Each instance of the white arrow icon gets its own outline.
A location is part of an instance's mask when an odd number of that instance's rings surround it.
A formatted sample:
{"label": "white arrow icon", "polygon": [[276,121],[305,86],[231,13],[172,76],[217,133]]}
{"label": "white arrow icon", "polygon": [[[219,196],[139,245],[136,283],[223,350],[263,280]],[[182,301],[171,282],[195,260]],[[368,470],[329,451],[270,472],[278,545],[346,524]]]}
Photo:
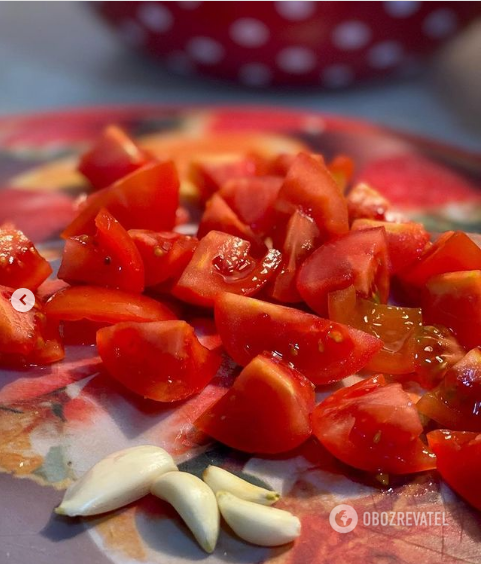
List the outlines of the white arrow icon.
{"label": "white arrow icon", "polygon": [[30,311],[34,307],[35,303],[35,297],[33,293],[29,289],[23,288],[19,288],[12,293],[11,299],[11,303],[13,307],[16,311],[24,313]]}

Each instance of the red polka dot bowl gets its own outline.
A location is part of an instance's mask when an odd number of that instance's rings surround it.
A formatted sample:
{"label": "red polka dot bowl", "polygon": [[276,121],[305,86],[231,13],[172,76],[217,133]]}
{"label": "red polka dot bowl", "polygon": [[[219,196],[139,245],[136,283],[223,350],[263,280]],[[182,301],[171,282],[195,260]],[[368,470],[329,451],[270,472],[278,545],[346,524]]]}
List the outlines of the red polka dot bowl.
{"label": "red polka dot bowl", "polygon": [[174,71],[185,74],[198,73],[239,81],[249,86],[260,87],[272,85],[320,85],[332,88],[345,87],[360,79],[383,75],[412,66],[481,13],[481,4],[477,2],[438,1],[338,2],[296,1],[276,2],[212,2],[207,1],[159,2],[108,2],[90,3],[126,41],[160,59]]}

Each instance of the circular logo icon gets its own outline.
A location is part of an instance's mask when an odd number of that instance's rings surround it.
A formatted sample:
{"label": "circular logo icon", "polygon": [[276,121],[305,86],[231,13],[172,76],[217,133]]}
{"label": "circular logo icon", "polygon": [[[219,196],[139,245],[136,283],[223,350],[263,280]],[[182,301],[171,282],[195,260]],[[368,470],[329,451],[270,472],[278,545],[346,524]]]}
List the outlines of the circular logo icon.
{"label": "circular logo icon", "polygon": [[334,507],[331,511],[329,517],[329,521],[332,528],[339,533],[348,533],[354,530],[358,523],[358,516],[356,510],[351,505],[341,504]]}
{"label": "circular logo icon", "polygon": [[24,313],[30,311],[34,307],[35,303],[35,297],[33,293],[29,289],[23,288],[19,288],[12,293],[11,299],[11,303],[13,307],[16,311]]}

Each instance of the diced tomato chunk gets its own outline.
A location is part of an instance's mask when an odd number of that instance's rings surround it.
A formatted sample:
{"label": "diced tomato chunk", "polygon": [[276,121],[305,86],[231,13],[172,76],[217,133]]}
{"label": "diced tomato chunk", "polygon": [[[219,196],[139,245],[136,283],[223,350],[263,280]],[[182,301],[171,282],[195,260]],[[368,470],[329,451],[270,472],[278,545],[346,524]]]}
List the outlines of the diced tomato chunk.
{"label": "diced tomato chunk", "polygon": [[277,208],[282,212],[291,215],[298,207],[313,218],[322,234],[325,238],[342,235],[348,232],[349,228],[348,221],[347,205],[341,191],[323,161],[305,153],[300,153],[293,162],[279,192],[277,203]]}
{"label": "diced tomato chunk", "polygon": [[435,457],[426,447],[419,437],[423,430],[415,405],[399,383],[388,384],[383,375],[378,375],[353,385],[336,391],[315,408],[313,415],[313,432],[323,446],[337,458],[349,465],[370,472],[380,472],[394,474],[406,474],[434,469],[436,465]]}
{"label": "diced tomato chunk", "polygon": [[148,229],[156,231],[170,230],[174,228],[179,200],[179,180],[174,164],[169,162],[152,162],[140,168],[109,186],[90,195],[83,204],[79,214],[65,230],[62,235],[65,238],[85,234],[90,235],[95,233],[95,218],[101,208],[106,208],[122,225],[126,229]]}
{"label": "diced tomato chunk", "polygon": [[245,452],[267,454],[286,452],[302,444],[311,434],[310,416],[314,408],[314,387],[304,376],[274,356],[262,354],[254,358],[243,370],[227,393],[195,421],[195,426],[218,441],[231,447]]}
{"label": "diced tomato chunk", "polygon": [[0,284],[7,287],[18,288],[24,287],[34,291],[51,275],[52,269],[49,263],[38,252],[33,244],[20,230],[16,229],[13,225],[6,224],[0,227]]}
{"label": "diced tomato chunk", "polygon": [[153,158],[138,146],[136,142],[124,131],[116,125],[106,127],[91,149],[80,158],[78,169],[89,181],[96,190],[106,187],[148,163]]}
{"label": "diced tomato chunk", "polygon": [[348,156],[343,154],[339,154],[334,157],[332,161],[328,163],[328,168],[330,172],[343,192],[345,192],[346,188],[353,177],[354,173],[354,161]]}
{"label": "diced tomato chunk", "polygon": [[267,252],[264,258],[256,260],[249,255],[250,243],[237,237],[216,231],[211,231],[200,241],[191,260],[173,290],[173,294],[180,299],[193,304],[203,306],[212,306],[217,295],[223,292],[229,292],[245,295],[252,295],[259,291],[271,278],[281,263],[281,253],[274,249]]}
{"label": "diced tomato chunk", "polygon": [[386,218],[386,214],[391,208],[390,202],[376,190],[370,186],[364,183],[359,183],[354,186],[348,194],[346,199],[347,203],[350,221],[352,222],[357,219],[366,219],[383,220]]}
{"label": "diced tomato chunk", "polygon": [[316,384],[325,384],[339,380],[360,370],[382,348],[382,341],[361,331],[291,308],[237,295],[225,293],[218,296],[215,303],[215,318],[217,327],[225,349],[238,364],[245,366],[257,355],[266,351],[278,354]]}
{"label": "diced tomato chunk", "polygon": [[386,302],[389,294],[389,260],[384,228],[380,227],[366,230],[353,231],[344,236],[321,245],[302,265],[297,277],[297,288],[304,301],[318,314],[323,315],[327,312],[328,293],[354,285],[359,296],[369,298],[374,297],[381,302]]}
{"label": "diced tomato chunk", "polygon": [[130,390],[146,398],[164,402],[172,402],[185,399],[202,390],[216,374],[221,362],[221,357],[215,352],[209,350],[201,345],[195,335],[192,327],[183,320],[141,323],[121,323],[101,329],[97,332],[97,345],[100,356],[109,374]]}
{"label": "diced tomato chunk", "polygon": [[94,236],[85,235],[70,238],[66,241],[61,265],[58,272],[58,277],[69,283],[82,283],[93,284],[120,289],[132,292],[142,292],[144,287],[144,266],[139,251],[128,233],[116,219],[106,210],[102,208],[95,219],[97,231]]}

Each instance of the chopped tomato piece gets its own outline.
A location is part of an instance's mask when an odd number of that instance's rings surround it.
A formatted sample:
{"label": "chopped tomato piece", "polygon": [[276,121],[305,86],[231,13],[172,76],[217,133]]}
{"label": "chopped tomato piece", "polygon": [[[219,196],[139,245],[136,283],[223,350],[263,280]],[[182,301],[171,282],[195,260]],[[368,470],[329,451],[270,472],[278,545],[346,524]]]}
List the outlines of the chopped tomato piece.
{"label": "chopped tomato piece", "polygon": [[418,288],[423,288],[431,277],[441,274],[469,270],[481,270],[481,250],[464,232],[446,232],[430,247],[426,251],[416,262],[412,264],[403,271],[399,275],[403,283]]}
{"label": "chopped tomato piece", "polygon": [[328,168],[330,172],[343,192],[345,192],[347,186],[352,179],[354,174],[354,161],[348,156],[343,154],[339,154],[334,157],[332,161],[328,163]]}
{"label": "chopped tomato piece", "polygon": [[190,262],[173,290],[175,296],[189,303],[202,306],[212,306],[217,295],[223,292],[229,292],[245,295],[252,295],[259,291],[271,278],[280,264],[281,260],[281,253],[274,249],[267,252],[263,259],[255,260],[249,255],[250,243],[237,237],[216,231],[211,231],[200,241]]}
{"label": "chopped tomato piece", "polygon": [[310,416],[314,408],[314,388],[311,382],[297,371],[274,356],[262,354],[254,358],[243,370],[227,393],[195,421],[195,426],[205,433],[222,443],[232,448],[251,453],[271,454],[289,451],[303,443],[311,434]]}
{"label": "chopped tomato piece", "polygon": [[274,228],[276,221],[276,212],[274,206],[283,181],[282,177],[276,176],[264,176],[262,177],[238,178],[230,180],[221,187],[219,193],[244,223],[250,226],[255,233],[265,234],[270,232]]}
{"label": "chopped tomato piece", "polygon": [[67,321],[78,321],[84,319],[101,323],[117,323],[123,321],[134,321],[139,322],[171,320],[176,319],[175,314],[164,304],[149,297],[113,289],[93,286],[80,286],[61,289],[49,299],[45,306],[45,312],[49,318]]}
{"label": "chopped tomato piece", "polygon": [[313,433],[327,450],[337,458],[349,465],[370,472],[380,472],[394,474],[408,474],[432,469],[436,467],[435,457],[426,447],[419,437],[423,430],[417,410],[410,397],[399,383],[388,384],[383,375],[378,375],[353,385],[336,391],[315,408],[313,415]]}
{"label": "chopped tomato piece", "polygon": [[377,227],[385,227],[387,244],[391,267],[390,271],[394,275],[414,262],[419,257],[420,257],[430,244],[430,236],[422,224],[412,222],[402,223],[396,223],[367,219],[356,219],[352,225],[352,230],[356,230],[367,229]]}
{"label": "chopped tomato piece", "polygon": [[149,154],[142,150],[137,144],[127,133],[117,126],[111,125],[106,128],[91,149],[80,158],[78,169],[89,181],[95,189],[104,188],[148,163],[152,158]]}
{"label": "chopped tomato piece", "polygon": [[0,284],[7,287],[18,288],[24,287],[34,291],[51,275],[52,269],[49,263],[40,255],[31,241],[19,230],[12,225],[6,224],[0,227]]}
{"label": "chopped tomato piece", "polygon": [[301,210],[296,210],[289,220],[282,250],[283,260],[280,270],[276,276],[272,287],[268,293],[276,300],[287,303],[292,303],[301,302],[302,298],[297,290],[296,283],[297,273],[301,264],[314,250],[320,243],[320,233],[313,219],[306,215]]}
{"label": "chopped tomato piece", "polygon": [[278,354],[316,384],[325,384],[339,380],[360,370],[382,348],[382,342],[376,338],[360,331],[295,309],[233,294],[224,293],[218,296],[215,303],[215,318],[217,327],[225,349],[238,364],[245,366],[257,355],[265,351]]}
{"label": "chopped tomato piece", "polygon": [[135,229],[128,232],[135,244],[140,254],[144,265],[145,287],[152,287],[167,281],[176,282],[191,259],[198,242],[196,238],[173,232],[157,232],[146,230],[139,230]]}
{"label": "chopped tomato piece", "polygon": [[144,267],[141,256],[135,244],[127,232],[117,220],[106,210],[102,208],[95,219],[97,231],[94,236],[84,235],[67,239],[64,250],[62,261],[58,273],[59,278],[69,283],[86,283],[116,288],[132,292],[142,292],[144,288]]}
{"label": "chopped tomato piece", "polygon": [[441,426],[451,429],[481,432],[481,348],[477,347],[468,352],[463,358],[448,370],[443,380],[437,388],[423,395],[417,406],[420,412],[437,422]]}
{"label": "chopped tomato piece", "polygon": [[291,215],[298,207],[313,218],[322,234],[325,238],[345,234],[349,231],[347,205],[339,187],[325,165],[323,160],[301,152],[293,162],[279,192],[277,203],[277,208],[282,212]]}
{"label": "chopped tomato piece", "polygon": [[130,390],[146,398],[164,402],[172,402],[185,399],[202,390],[216,374],[221,362],[220,355],[202,346],[196,337],[193,329],[186,321],[177,320],[142,323],[126,322],[103,328],[97,332],[97,345],[100,357],[110,375]]}
{"label": "chopped tomato piece", "polygon": [[473,432],[459,432],[448,430],[434,430],[427,434],[428,443],[431,450],[435,453],[437,460],[437,470],[448,485],[476,509],[481,510],[481,490],[479,486],[479,478],[481,471],[481,434]]}
{"label": "chopped tomato piece", "polygon": [[328,293],[354,285],[359,296],[367,298],[374,297],[377,301],[386,302],[389,294],[389,260],[384,229],[382,227],[351,232],[340,238],[327,242],[316,250],[302,265],[297,277],[297,288],[302,298],[313,310],[322,315],[327,312]]}
{"label": "chopped tomato piece", "polygon": [[375,189],[364,183],[360,183],[355,185],[349,193],[346,198],[350,221],[352,222],[357,219],[362,218],[380,220],[385,220],[387,212],[391,209],[391,203]]}
{"label": "chopped tomato piece", "polygon": [[197,233],[197,237],[201,240],[209,231],[218,231],[241,238],[252,243],[253,249],[266,253],[266,247],[260,238],[257,237],[249,226],[242,222],[236,214],[219,194],[216,193],[207,201],[204,213],[201,219]]}
{"label": "chopped tomato piece", "polygon": [[62,235],[65,238],[85,234],[90,235],[95,232],[95,218],[101,208],[106,208],[122,225],[126,229],[150,229],[156,231],[171,230],[175,225],[179,196],[179,182],[176,170],[173,163],[169,161],[161,163],[153,162],[142,167],[107,187],[90,195],[81,207],[79,214],[65,230]]}
{"label": "chopped tomato piece", "polygon": [[460,343],[468,349],[481,345],[481,270],[464,271],[444,274],[431,278],[427,284],[423,298],[423,310],[426,321],[430,323],[441,324],[451,329]]}

